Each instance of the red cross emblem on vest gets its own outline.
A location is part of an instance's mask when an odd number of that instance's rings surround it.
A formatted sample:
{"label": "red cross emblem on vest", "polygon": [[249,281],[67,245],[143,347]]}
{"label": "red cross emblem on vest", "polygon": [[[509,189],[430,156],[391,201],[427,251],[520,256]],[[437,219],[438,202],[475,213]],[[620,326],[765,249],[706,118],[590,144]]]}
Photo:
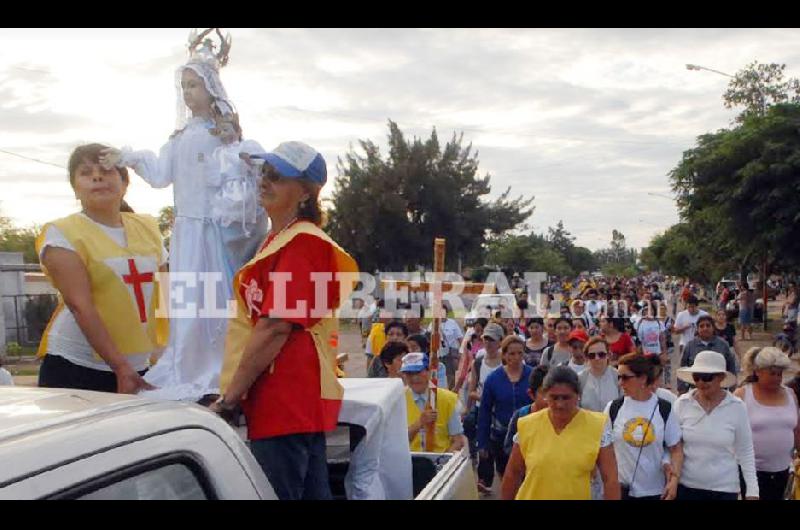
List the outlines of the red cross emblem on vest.
{"label": "red cross emblem on vest", "polygon": [[139,312],[140,320],[143,324],[147,322],[147,315],[145,305],[144,295],[142,289],[142,283],[153,282],[154,276],[152,272],[140,274],[136,266],[134,258],[128,258],[128,264],[130,273],[122,276],[124,282],[133,286],[135,297]]}

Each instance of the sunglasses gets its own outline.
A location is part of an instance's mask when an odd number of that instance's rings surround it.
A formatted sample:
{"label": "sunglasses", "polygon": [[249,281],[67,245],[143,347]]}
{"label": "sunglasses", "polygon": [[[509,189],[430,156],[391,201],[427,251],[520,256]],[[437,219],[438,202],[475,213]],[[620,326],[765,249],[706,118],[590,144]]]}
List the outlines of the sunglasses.
{"label": "sunglasses", "polygon": [[585,354],[588,359],[596,359],[594,358],[602,359],[606,358],[608,354],[605,352],[589,352]]}
{"label": "sunglasses", "polygon": [[626,381],[637,377],[636,375],[624,374],[618,374],[618,380],[621,381]]}
{"label": "sunglasses", "polygon": [[693,373],[692,375],[692,379],[696,382],[700,381],[707,382],[711,382],[717,374],[711,373]]}

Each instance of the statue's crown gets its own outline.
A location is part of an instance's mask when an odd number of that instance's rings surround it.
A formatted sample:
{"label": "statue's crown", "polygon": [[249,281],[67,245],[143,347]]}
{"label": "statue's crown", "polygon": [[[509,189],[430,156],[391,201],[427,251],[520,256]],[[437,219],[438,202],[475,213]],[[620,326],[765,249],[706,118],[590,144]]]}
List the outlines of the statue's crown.
{"label": "statue's crown", "polygon": [[[229,33],[224,36],[219,28],[207,28],[198,35],[197,30],[193,29],[189,36],[188,47],[190,62],[200,62],[208,64],[217,70],[225,66],[228,62],[232,39]],[[210,35],[213,30],[219,39],[219,45],[215,44]]]}

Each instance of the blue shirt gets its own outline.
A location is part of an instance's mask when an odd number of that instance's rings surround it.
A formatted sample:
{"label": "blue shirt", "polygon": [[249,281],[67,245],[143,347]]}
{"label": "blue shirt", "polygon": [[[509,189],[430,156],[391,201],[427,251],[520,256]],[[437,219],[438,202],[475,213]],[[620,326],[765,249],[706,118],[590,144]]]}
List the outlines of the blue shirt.
{"label": "blue shirt", "polygon": [[487,378],[484,384],[478,418],[478,424],[477,441],[479,449],[486,449],[490,438],[503,442],[513,413],[519,408],[532,403],[532,401],[527,392],[529,388],[529,380],[533,369],[529,366],[523,364],[523,372],[518,382],[512,384],[504,368],[500,368],[492,372]]}

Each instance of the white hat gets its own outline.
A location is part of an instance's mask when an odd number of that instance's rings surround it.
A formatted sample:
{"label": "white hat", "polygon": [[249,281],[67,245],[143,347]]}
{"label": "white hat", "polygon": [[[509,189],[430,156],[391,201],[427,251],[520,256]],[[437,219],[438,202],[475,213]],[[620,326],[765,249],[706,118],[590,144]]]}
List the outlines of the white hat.
{"label": "white hat", "polygon": [[735,375],[727,371],[725,357],[720,353],[708,349],[697,354],[692,367],[683,367],[678,369],[677,374],[678,379],[694,386],[695,383],[692,377],[692,373],[698,373],[725,374],[725,378],[722,382],[721,386],[725,388],[735,385],[737,380]]}

